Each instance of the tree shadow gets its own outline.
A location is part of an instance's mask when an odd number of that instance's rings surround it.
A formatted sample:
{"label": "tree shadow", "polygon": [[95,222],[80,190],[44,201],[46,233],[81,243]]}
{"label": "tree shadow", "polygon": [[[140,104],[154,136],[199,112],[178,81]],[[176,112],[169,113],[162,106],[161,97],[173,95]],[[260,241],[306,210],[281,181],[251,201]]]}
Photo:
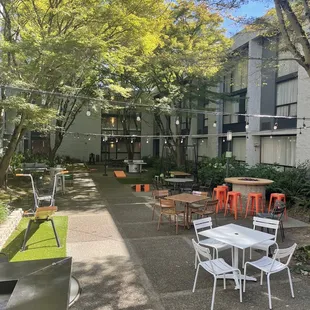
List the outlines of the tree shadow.
{"label": "tree shadow", "polygon": [[[10,261],[21,249],[24,239],[24,237],[26,229],[23,229],[20,233],[5,246],[2,250],[8,257]],[[40,225],[36,224],[32,224],[28,233],[28,234],[27,240],[29,240],[36,232],[39,228]],[[26,248],[27,250],[27,245]]]}

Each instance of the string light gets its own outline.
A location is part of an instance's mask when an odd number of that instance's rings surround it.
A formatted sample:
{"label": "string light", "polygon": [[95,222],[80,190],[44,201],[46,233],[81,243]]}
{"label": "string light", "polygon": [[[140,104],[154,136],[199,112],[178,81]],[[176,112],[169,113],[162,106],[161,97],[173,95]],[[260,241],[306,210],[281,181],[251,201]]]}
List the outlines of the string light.
{"label": "string light", "polygon": [[149,139],[147,137],[146,141],[147,145],[149,143]]}
{"label": "string light", "polygon": [[88,138],[89,142],[91,139],[90,135]]}
{"label": "string light", "polygon": [[180,143],[182,144],[183,142],[183,138],[182,136]]}
{"label": "string light", "polygon": [[306,129],[307,127],[305,123],[305,117],[303,117],[303,129]]}
{"label": "string light", "polygon": [[217,127],[217,121],[214,121],[213,126],[214,128]]}
{"label": "string light", "polygon": [[116,137],[115,142],[118,143],[118,138],[117,139]]}
{"label": "string light", "polygon": [[165,139],[164,143],[167,144],[167,139]]}
{"label": "string light", "polygon": [[279,123],[275,122],[273,128],[275,130],[277,130],[278,126],[278,124]]}
{"label": "string light", "polygon": [[89,107],[88,110],[87,109],[86,114],[88,117],[91,116],[91,112]]}
{"label": "string light", "polygon": [[245,127],[246,131],[249,127],[249,121],[247,119]]}
{"label": "string light", "polygon": [[225,144],[226,140],[225,139],[222,140]]}
{"label": "string light", "polygon": [[180,123],[179,118],[177,116],[175,123],[177,125],[181,124]]}
{"label": "string light", "polygon": [[132,137],[131,142],[132,144],[134,141]]}
{"label": "string light", "polygon": [[141,121],[141,117],[138,115],[137,115],[136,119],[139,123]]}
{"label": "string light", "polygon": [[[128,101],[107,100],[103,99],[96,98],[77,95],[72,95],[64,93],[60,93],[51,91],[45,91],[38,89],[30,89],[18,87],[7,85],[0,85],[5,88],[5,90],[9,89],[10,90],[15,90],[20,92],[35,93],[41,94],[43,96],[49,95],[55,97],[59,97],[68,99],[69,98],[84,100],[90,100],[94,102],[107,104],[108,103],[113,103],[117,109],[117,104],[122,105],[124,109],[128,108]],[[204,109],[197,110],[199,109],[181,108],[172,108],[171,111],[177,111],[206,114],[211,115],[226,115],[250,117],[267,118],[275,118],[274,115],[250,114],[240,113],[231,113],[216,111],[217,112],[211,111],[207,111]],[[310,118],[302,118],[295,116],[276,116],[276,118],[281,119],[296,119],[300,120],[301,119],[310,120]],[[135,104],[135,107],[143,107],[147,109],[151,107],[146,104],[141,104],[141,100],[139,104]],[[155,109],[152,107],[152,112]],[[215,127],[213,123],[214,128]]]}
{"label": "string light", "polygon": [[272,137],[274,136],[270,135],[270,139],[274,138]]}

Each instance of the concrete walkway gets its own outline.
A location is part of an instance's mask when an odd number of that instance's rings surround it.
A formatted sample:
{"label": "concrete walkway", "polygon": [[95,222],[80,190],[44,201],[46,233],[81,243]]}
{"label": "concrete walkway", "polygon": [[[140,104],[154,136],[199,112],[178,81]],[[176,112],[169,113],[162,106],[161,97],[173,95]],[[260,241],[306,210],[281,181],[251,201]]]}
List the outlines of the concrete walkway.
{"label": "concrete walkway", "polygon": [[[159,231],[156,230],[156,222],[151,220],[151,210],[147,202],[147,193],[136,194],[132,192],[129,186],[120,184],[112,175],[105,177],[99,172],[89,174],[80,174],[75,180],[74,189],[57,199],[57,204],[62,214],[69,215],[69,224],[67,248],[67,254],[73,257],[73,273],[79,280],[83,290],[80,299],[71,309],[75,310],[90,309],[95,310],[122,309],[153,310],[166,309],[210,309],[213,281],[211,276],[202,270],[198,279],[196,293],[191,293],[194,275],[194,253],[190,242],[194,235],[194,231],[180,229],[179,235],[175,235],[173,226],[164,223]],[[223,291],[222,282],[218,282],[216,296],[215,309],[268,309],[267,288],[265,282],[262,287],[257,283],[248,283],[243,304],[239,303],[238,294],[232,281],[228,281],[227,290]],[[307,277],[293,276],[296,298],[292,299],[289,294],[289,288],[286,273],[272,276],[273,309],[294,308],[308,310],[310,302],[309,290],[310,282]],[[280,247],[290,245],[295,241],[293,232],[290,228],[286,233],[285,244],[279,243]],[[234,221],[230,217],[219,217],[219,225]],[[251,226],[251,220],[238,220],[238,224]],[[258,271],[250,269],[249,274],[258,276]],[[228,251],[224,258],[230,263],[230,256]],[[304,231],[309,234],[309,228],[298,228]],[[256,257],[260,257],[260,253],[255,253]]]}

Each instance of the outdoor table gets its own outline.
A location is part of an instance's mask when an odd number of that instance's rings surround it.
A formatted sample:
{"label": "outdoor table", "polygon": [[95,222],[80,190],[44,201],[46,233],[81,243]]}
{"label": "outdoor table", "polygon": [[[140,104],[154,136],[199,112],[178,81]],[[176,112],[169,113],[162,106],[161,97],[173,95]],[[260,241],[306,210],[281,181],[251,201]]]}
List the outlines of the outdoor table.
{"label": "outdoor table", "polygon": [[170,174],[177,178],[180,177],[189,177],[192,175],[190,174],[185,172],[179,171],[169,171],[169,175]]}
{"label": "outdoor table", "polygon": [[[274,238],[274,235],[238,225],[234,224],[225,225],[199,232],[200,235],[206,237],[214,239],[229,245],[233,246],[233,261],[232,263],[233,267],[238,268],[238,261],[239,263],[238,254],[238,250],[240,249],[244,250],[253,246],[258,243],[260,243]],[[236,288],[239,288],[239,283],[237,273],[232,274],[225,274],[226,279],[234,279],[236,284]],[[246,280],[251,281],[257,281],[257,279],[253,277],[246,276]],[[244,276],[245,275],[241,274],[241,280],[244,280]]]}
{"label": "outdoor table", "polygon": [[164,179],[164,180],[169,183],[173,183],[174,185],[174,190],[176,190],[176,186],[177,184],[186,183],[194,182],[194,180],[189,178],[168,178]]}
{"label": "outdoor table", "polygon": [[193,203],[208,199],[208,197],[205,195],[197,195],[185,193],[181,193],[181,194],[174,195],[165,197],[165,199],[169,199],[177,202],[181,202],[185,203],[185,208],[184,206],[185,214],[185,224],[189,230],[188,215],[189,205]]}

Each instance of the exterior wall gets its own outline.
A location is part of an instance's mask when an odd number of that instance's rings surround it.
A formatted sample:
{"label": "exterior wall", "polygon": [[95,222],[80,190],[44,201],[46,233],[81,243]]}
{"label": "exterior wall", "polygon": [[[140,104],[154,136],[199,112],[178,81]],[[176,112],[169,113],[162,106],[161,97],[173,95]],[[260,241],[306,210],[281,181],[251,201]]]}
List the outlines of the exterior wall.
{"label": "exterior wall", "polygon": [[[297,116],[301,118],[305,117],[310,119],[310,79],[307,74],[305,70],[299,65],[298,76],[298,97]],[[299,134],[299,130],[297,130],[296,153],[296,164],[301,163],[310,160],[310,129],[305,129],[307,130],[302,130],[302,134]],[[303,120],[298,120],[297,127],[299,128],[303,126]],[[306,121],[306,125],[310,127],[310,123]]]}
{"label": "exterior wall", "polygon": [[[262,81],[262,62],[260,59],[263,54],[262,40],[258,38],[249,42],[249,51],[248,74],[248,85],[247,90],[248,104],[248,108],[247,113],[252,114],[260,114],[261,110],[261,103],[262,87],[261,89]],[[260,127],[260,119],[253,117],[249,119],[248,139],[246,139],[246,163],[251,166],[259,163],[260,159],[260,153],[255,146],[259,145],[260,141],[260,138],[251,134],[251,132],[259,131]]]}
{"label": "exterior wall", "polygon": [[88,161],[90,152],[96,155],[101,155],[101,136],[88,136],[82,134],[91,133],[95,133],[101,135],[101,112],[92,112],[91,116],[88,117],[86,114],[87,108],[84,108],[77,116],[75,120],[68,131],[72,132],[79,133],[79,138],[75,137],[69,134],[65,136],[61,145],[58,150],[57,154],[61,156],[68,156],[79,159],[82,161]]}
{"label": "exterior wall", "polygon": [[[141,118],[141,131],[142,135],[153,135],[154,131],[153,126],[153,115],[152,115],[148,113],[142,113]],[[142,138],[141,139],[141,157],[146,156],[152,156],[153,154],[153,143],[152,139]],[[148,144],[147,142],[148,139]]]}

